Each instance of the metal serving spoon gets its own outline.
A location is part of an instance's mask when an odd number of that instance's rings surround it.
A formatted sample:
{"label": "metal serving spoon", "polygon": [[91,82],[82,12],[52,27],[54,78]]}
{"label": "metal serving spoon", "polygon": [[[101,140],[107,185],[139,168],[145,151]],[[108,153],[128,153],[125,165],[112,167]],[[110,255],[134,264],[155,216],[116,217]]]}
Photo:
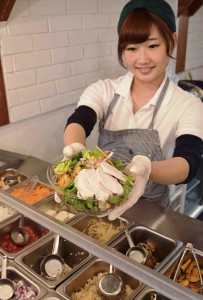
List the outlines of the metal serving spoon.
{"label": "metal serving spoon", "polygon": [[29,238],[29,236],[28,232],[27,232],[23,229],[24,225],[24,215],[21,214],[19,225],[19,227],[14,228],[11,233],[11,237],[14,243],[18,245],[24,245],[28,242]]}
{"label": "metal serving spoon", "polygon": [[14,292],[14,286],[12,281],[11,280],[7,278],[7,257],[5,256],[3,256],[2,261],[2,269],[0,283],[0,299],[4,300],[8,300],[9,299],[13,296]]}
{"label": "metal serving spoon", "polygon": [[103,275],[100,279],[98,283],[97,292],[100,297],[105,300],[122,300],[125,294],[125,285],[121,277],[115,274],[114,272],[114,268],[111,264],[110,266],[109,273]]}
{"label": "metal serving spoon", "polygon": [[130,234],[126,228],[125,232],[130,248],[127,250],[126,255],[137,262],[144,264],[146,262],[147,258],[146,252],[145,252],[143,248],[140,247],[135,245]]}
{"label": "metal serving spoon", "polygon": [[55,235],[52,252],[52,254],[45,256],[42,261],[40,265],[41,272],[45,274],[50,277],[55,278],[61,275],[64,269],[65,264],[63,258],[61,258],[58,254],[57,256],[58,250],[60,236],[59,235]]}
{"label": "metal serving spoon", "polygon": [[4,184],[10,186],[10,187],[18,183],[18,179],[16,175],[7,175],[3,180]]}

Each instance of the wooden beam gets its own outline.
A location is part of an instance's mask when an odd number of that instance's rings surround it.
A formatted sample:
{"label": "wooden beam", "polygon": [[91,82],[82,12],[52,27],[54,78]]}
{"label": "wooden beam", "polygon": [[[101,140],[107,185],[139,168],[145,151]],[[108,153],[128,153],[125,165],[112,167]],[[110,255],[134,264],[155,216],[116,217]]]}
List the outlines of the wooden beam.
{"label": "wooden beam", "polygon": [[178,0],[178,17],[183,14],[184,14],[184,13],[195,0],[186,0],[188,1],[182,0]]}
{"label": "wooden beam", "polygon": [[11,11],[13,7],[16,0],[0,0],[0,21],[7,21]]}
{"label": "wooden beam", "polygon": [[176,74],[185,70],[185,61],[186,57],[187,39],[188,29],[189,17],[189,9],[186,9],[183,14],[180,15],[179,20],[178,40],[177,54],[176,69]]}
{"label": "wooden beam", "polygon": [[195,14],[200,8],[203,4],[203,0],[195,0],[197,1],[192,1],[194,2],[190,5],[189,10],[189,16],[191,16]]}
{"label": "wooden beam", "polygon": [[0,126],[1,126],[5,125],[9,123],[9,118],[7,104],[5,89],[4,82],[3,74],[2,70],[1,61],[0,62]]}

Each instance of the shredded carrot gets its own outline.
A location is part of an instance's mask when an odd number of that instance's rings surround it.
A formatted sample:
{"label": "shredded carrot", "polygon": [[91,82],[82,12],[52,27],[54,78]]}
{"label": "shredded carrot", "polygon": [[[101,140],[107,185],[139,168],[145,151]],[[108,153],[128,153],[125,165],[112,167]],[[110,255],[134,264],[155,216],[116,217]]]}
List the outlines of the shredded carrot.
{"label": "shredded carrot", "polygon": [[47,197],[52,194],[53,194],[54,190],[50,187],[40,184],[42,183],[37,183],[36,187],[34,189],[30,194],[29,190],[27,193],[26,190],[27,185],[24,185],[18,188],[19,189],[14,189],[11,193],[11,195],[29,204],[33,204]]}
{"label": "shredded carrot", "polygon": [[[97,146],[96,145],[97,150],[98,150],[105,156],[103,157],[107,157],[107,154],[101,149]],[[114,166],[111,160],[109,158],[109,163],[113,166]]]}

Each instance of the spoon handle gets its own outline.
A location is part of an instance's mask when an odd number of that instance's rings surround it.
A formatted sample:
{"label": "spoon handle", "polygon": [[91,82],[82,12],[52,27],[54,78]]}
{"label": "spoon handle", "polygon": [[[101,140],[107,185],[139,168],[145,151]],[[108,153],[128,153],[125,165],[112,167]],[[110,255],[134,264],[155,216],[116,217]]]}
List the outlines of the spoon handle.
{"label": "spoon handle", "polygon": [[59,245],[60,235],[57,234],[54,239],[53,245],[52,254],[56,255],[58,253],[58,249]]}
{"label": "spoon handle", "polygon": [[7,277],[7,257],[5,256],[3,256],[2,261],[2,266],[1,279],[6,279]]}
{"label": "spoon handle", "polygon": [[22,213],[20,219],[19,223],[19,227],[22,228],[23,228],[24,224],[24,216]]}
{"label": "spoon handle", "polygon": [[111,263],[109,266],[109,273],[112,274],[114,273],[114,267]]}
{"label": "spoon handle", "polygon": [[134,247],[135,245],[130,234],[127,229],[125,229],[125,233],[130,247]]}

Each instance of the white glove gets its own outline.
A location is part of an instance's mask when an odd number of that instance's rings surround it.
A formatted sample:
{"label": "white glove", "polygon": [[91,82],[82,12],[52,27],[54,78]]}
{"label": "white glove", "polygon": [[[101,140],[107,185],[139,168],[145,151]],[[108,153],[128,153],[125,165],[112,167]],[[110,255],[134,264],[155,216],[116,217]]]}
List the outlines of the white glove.
{"label": "white glove", "polygon": [[114,220],[122,215],[125,211],[133,206],[139,199],[144,193],[147,182],[148,182],[149,176],[151,172],[151,162],[149,158],[145,156],[137,155],[138,156],[134,156],[131,162],[127,167],[126,170],[129,175],[135,175],[135,181],[131,192],[130,192],[128,200],[122,205],[115,208],[111,211],[108,217],[109,220]]}
{"label": "white glove", "polygon": [[60,203],[61,201],[61,199],[59,197],[57,192],[55,192],[54,195],[55,202]]}
{"label": "white glove", "polygon": [[73,143],[69,145],[64,147],[63,149],[64,159],[62,160],[67,160],[71,159],[74,155],[81,151],[86,149],[85,146],[79,143]]}

